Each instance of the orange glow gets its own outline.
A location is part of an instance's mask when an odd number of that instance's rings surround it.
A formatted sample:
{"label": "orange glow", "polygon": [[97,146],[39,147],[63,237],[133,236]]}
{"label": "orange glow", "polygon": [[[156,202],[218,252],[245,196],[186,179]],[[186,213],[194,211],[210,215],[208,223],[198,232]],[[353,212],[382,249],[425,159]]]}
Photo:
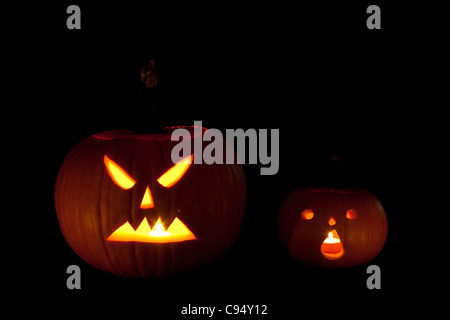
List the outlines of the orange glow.
{"label": "orange glow", "polygon": [[157,180],[160,184],[167,188],[168,188],[174,185],[178,182],[188,169],[191,164],[193,160],[193,155],[184,158],[177,163],[171,168],[167,171],[159,178]]}
{"label": "orange glow", "polygon": [[330,226],[332,226],[336,224],[336,222],[334,218],[332,217],[331,216],[328,222]]}
{"label": "orange glow", "polygon": [[335,260],[339,259],[343,256],[345,252],[339,236],[336,230],[333,229],[332,231],[328,233],[328,237],[326,238],[322,244],[321,248],[321,252],[324,257],[329,260]]}
{"label": "orange glow", "polygon": [[312,210],[308,209],[304,210],[301,214],[302,218],[305,220],[311,220],[313,218],[314,214]]}
{"label": "orange glow", "polygon": [[338,238],[334,238],[333,234],[334,233],[330,232],[329,231],[328,236],[324,241],[324,243],[332,244],[339,243],[340,243],[340,239]]}
{"label": "orange glow", "polygon": [[150,227],[146,218],[144,218],[141,223],[135,231],[134,230],[128,222],[125,225],[128,223],[127,229],[129,225],[131,228],[131,233],[142,234],[140,235],[145,235],[149,234],[152,230]]}
{"label": "orange glow", "polygon": [[145,217],[139,226],[135,231],[128,221],[113,232],[106,240],[109,241],[114,241],[129,242],[133,241],[137,242],[156,243],[165,243],[187,241],[196,239],[195,235],[176,217],[167,230],[164,227],[160,217],[151,229],[146,218]]}
{"label": "orange glow", "polygon": [[124,189],[129,189],[135,185],[136,181],[132,178],[118,165],[115,162],[110,159],[105,155],[104,158],[104,163],[107,170],[110,176],[115,183],[120,187]]}
{"label": "orange glow", "polygon": [[348,209],[350,210],[347,210],[346,216],[348,219],[353,220],[357,218],[357,215],[356,210],[352,209]]}
{"label": "orange glow", "polygon": [[152,229],[148,234],[153,237],[162,237],[169,236],[172,234],[168,232],[166,232],[164,227],[160,218],[159,217],[156,223]]}
{"label": "orange glow", "polygon": [[151,193],[148,185],[147,187],[142,200],[141,203],[140,208],[145,209],[149,209],[154,207],[154,205]]}

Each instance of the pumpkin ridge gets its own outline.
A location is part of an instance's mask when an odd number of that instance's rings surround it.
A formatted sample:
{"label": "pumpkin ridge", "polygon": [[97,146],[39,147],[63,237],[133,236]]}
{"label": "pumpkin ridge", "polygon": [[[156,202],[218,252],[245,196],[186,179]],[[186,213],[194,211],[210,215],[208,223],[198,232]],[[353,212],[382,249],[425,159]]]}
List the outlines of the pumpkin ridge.
{"label": "pumpkin ridge", "polygon": [[[85,210],[83,213],[83,207],[80,208],[80,204],[84,203],[83,199],[84,195],[83,193],[79,193],[76,199],[77,216],[76,219],[79,230],[83,229],[82,225],[87,222],[83,222],[84,216],[88,214]],[[87,252],[90,260],[92,260],[96,264],[98,264],[98,254],[96,254],[95,250],[91,247],[87,237],[80,236],[82,237],[78,237],[86,248],[87,246],[88,248]],[[85,176],[77,176],[77,186],[84,189],[86,181]],[[89,151],[89,147],[82,142],[79,154],[81,158],[83,154],[81,151],[85,152]],[[95,224],[96,232],[99,228],[98,223]],[[80,159],[79,158],[77,162],[78,164]]]}
{"label": "pumpkin ridge", "polygon": [[[133,257],[132,259],[135,269],[134,273],[138,275],[138,277],[144,277],[144,273],[141,269],[142,263],[139,258],[140,256],[138,252],[138,247],[136,242],[131,242]],[[136,150],[137,140],[131,140],[132,145],[130,149],[131,149],[128,160],[131,164],[131,175],[136,177],[137,172],[136,168],[136,164],[133,160],[133,154],[136,154]],[[129,214],[129,218],[134,224],[135,220],[133,206],[131,202],[128,210]],[[131,199],[135,199],[134,194],[137,192],[135,188],[132,191]],[[139,199],[139,196],[136,197]],[[132,227],[136,230],[136,228]]]}
{"label": "pumpkin ridge", "polygon": [[[97,211],[97,220],[99,220],[100,235],[101,233],[103,239],[105,236],[103,224],[103,222],[101,218],[102,216],[102,205],[103,201],[102,196],[102,191],[104,188],[105,176],[105,172],[103,169],[101,174],[100,181],[100,187],[98,192],[99,194],[99,199]],[[103,241],[103,248],[106,254],[105,254],[112,269],[116,272],[117,272],[114,267],[110,257],[109,256],[108,248],[107,247],[105,241]]]}
{"label": "pumpkin ridge", "polygon": [[[173,274],[174,272],[174,266],[176,265],[171,262],[174,260],[175,252],[175,246],[174,242],[169,244],[170,250],[170,255],[166,255],[171,258],[170,259],[169,266],[169,274]],[[157,269],[156,273],[158,274],[165,273],[163,272],[165,271],[160,269],[165,269],[160,265],[164,265],[163,256],[162,256],[160,251],[166,249],[163,247],[158,247]],[[168,163],[166,162],[172,163],[172,159],[171,158],[169,162],[167,160],[161,140],[158,140],[158,144],[160,153],[161,154],[163,159],[163,163]],[[174,196],[172,192],[170,195],[169,207],[168,210],[169,214],[169,218],[172,219],[172,210],[173,208]],[[159,177],[159,173],[155,175]]]}

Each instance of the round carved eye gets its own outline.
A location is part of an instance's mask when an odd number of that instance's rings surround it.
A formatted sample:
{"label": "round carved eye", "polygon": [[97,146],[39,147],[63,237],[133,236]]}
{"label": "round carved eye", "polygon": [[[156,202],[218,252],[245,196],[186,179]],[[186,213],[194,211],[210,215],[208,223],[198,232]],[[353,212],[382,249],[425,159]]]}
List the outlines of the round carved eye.
{"label": "round carved eye", "polygon": [[314,216],[314,214],[312,210],[308,209],[304,210],[301,214],[301,217],[305,220],[311,220]]}
{"label": "round carved eye", "polygon": [[348,209],[350,210],[347,210],[346,217],[348,219],[353,220],[357,218],[357,214],[356,210],[352,209]]}

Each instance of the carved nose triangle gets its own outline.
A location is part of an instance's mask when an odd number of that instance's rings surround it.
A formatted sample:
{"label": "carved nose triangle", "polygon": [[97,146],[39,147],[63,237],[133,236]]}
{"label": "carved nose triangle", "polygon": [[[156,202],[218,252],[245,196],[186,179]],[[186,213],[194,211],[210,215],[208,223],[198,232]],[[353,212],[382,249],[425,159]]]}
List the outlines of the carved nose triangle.
{"label": "carved nose triangle", "polygon": [[147,209],[154,208],[154,204],[150,190],[148,185],[143,196],[140,207],[142,209]]}
{"label": "carved nose triangle", "polygon": [[335,219],[331,216],[328,222],[330,226],[332,226],[336,224],[336,223]]}

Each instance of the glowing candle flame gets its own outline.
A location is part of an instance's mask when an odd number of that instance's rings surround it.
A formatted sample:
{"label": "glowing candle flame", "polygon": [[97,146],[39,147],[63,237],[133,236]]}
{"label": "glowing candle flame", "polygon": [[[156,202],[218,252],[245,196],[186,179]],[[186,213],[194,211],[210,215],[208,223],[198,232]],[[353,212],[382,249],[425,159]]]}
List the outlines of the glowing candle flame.
{"label": "glowing candle flame", "polygon": [[336,243],[340,243],[341,242],[339,238],[339,236],[337,236],[337,238],[334,237],[332,232],[330,232],[329,231],[328,236],[324,241],[324,243],[332,244]]}
{"label": "glowing candle flame", "polygon": [[161,231],[164,231],[164,229],[162,225],[163,224],[156,224],[154,228],[155,230],[153,231],[159,231],[157,232]]}
{"label": "glowing candle flame", "polygon": [[345,252],[339,236],[336,230],[332,230],[332,231],[328,233],[328,235],[323,242],[321,248],[321,252],[324,257],[329,260],[335,260],[339,259],[343,256]]}
{"label": "glowing candle flame", "polygon": [[167,232],[162,224],[160,217],[152,229],[149,233],[150,236],[159,237],[169,236],[172,234],[168,232]]}

